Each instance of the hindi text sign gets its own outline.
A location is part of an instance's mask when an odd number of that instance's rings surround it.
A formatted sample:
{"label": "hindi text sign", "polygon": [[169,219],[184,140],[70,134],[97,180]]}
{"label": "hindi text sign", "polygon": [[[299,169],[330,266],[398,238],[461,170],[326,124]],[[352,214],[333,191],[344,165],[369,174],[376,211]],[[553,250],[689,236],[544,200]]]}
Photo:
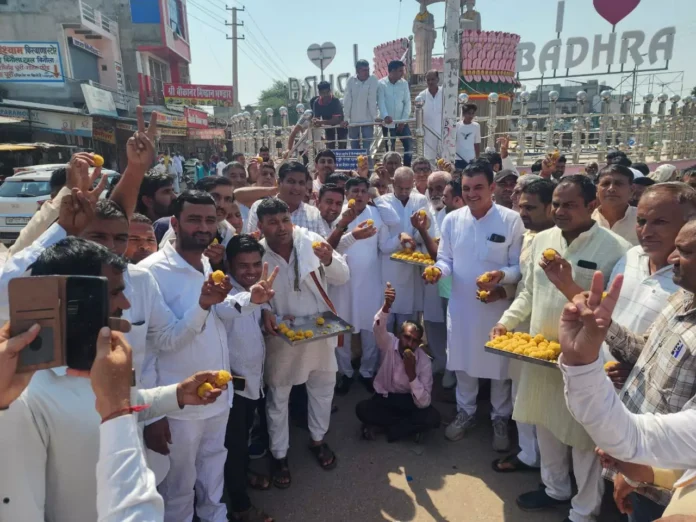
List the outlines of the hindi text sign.
{"label": "hindi text sign", "polygon": [[164,90],[165,104],[172,105],[194,105],[217,106],[224,106],[228,107],[233,105],[233,91],[232,87],[223,86],[201,85],[182,84],[164,83]]}
{"label": "hindi text sign", "polygon": [[30,82],[53,83],[64,83],[62,64],[59,45],[57,42],[18,42],[0,41],[0,82]]}

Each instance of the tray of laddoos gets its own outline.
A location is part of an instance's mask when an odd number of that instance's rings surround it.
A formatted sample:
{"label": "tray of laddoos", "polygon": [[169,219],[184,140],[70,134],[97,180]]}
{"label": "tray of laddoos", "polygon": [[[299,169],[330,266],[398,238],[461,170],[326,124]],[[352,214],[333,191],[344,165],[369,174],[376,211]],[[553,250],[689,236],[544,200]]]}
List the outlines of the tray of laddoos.
{"label": "tray of laddoos", "polygon": [[286,320],[277,324],[278,328],[279,336],[287,343],[294,346],[308,343],[321,339],[325,339],[351,333],[353,329],[351,325],[330,311],[327,311],[320,314],[295,318],[293,321]]}
{"label": "tray of laddoos", "polygon": [[491,353],[540,365],[554,368],[558,368],[557,359],[561,352],[561,348],[559,342],[546,340],[543,335],[539,334],[533,337],[529,334],[520,332],[513,333],[509,333],[499,336],[485,344],[485,351]]}
{"label": "tray of laddoos", "polygon": [[390,256],[391,259],[396,261],[414,265],[421,267],[428,267],[433,265],[436,263],[429,254],[411,250],[412,249],[404,249],[396,252]]}

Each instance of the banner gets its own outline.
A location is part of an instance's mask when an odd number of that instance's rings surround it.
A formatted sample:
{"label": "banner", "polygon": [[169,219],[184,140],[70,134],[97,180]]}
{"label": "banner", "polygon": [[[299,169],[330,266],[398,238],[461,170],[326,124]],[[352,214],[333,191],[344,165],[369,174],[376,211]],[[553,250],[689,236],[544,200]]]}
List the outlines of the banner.
{"label": "banner", "polygon": [[0,82],[30,82],[53,83],[64,83],[62,64],[59,45],[57,42],[16,42],[0,41]]}
{"label": "banner", "polygon": [[336,170],[357,170],[357,157],[361,155],[367,155],[367,149],[340,149],[338,150],[333,150],[336,157]]}
{"label": "banner", "polygon": [[188,129],[188,136],[190,139],[207,140],[221,139],[225,139],[225,129]]}
{"label": "banner", "polygon": [[208,128],[208,114],[206,112],[188,108],[185,108],[185,116],[188,128],[199,129],[203,129]]}
{"label": "banner", "polygon": [[180,116],[165,114],[157,111],[157,121],[158,125],[164,125],[181,128],[186,128],[186,119],[184,116]]}
{"label": "banner", "polygon": [[157,129],[160,136],[180,136],[187,137],[187,131],[184,127],[183,129],[179,128],[172,128],[162,127]]}
{"label": "banner", "polygon": [[192,105],[223,106],[228,107],[233,105],[233,87],[204,85],[178,84],[164,83],[164,90],[165,104],[178,105]]}
{"label": "banner", "polygon": [[116,145],[116,140],[115,133],[114,129],[93,128],[92,132],[92,136],[94,140],[101,141],[112,145]]}

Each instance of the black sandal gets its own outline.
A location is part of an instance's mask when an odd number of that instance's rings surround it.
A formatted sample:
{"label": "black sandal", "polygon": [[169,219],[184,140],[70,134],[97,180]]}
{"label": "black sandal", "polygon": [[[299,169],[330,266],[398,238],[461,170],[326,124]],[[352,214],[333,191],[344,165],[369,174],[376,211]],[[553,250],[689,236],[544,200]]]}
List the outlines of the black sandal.
{"label": "black sandal", "polygon": [[[539,471],[539,468],[533,467],[526,464],[519,459],[516,454],[512,454],[505,457],[497,459],[492,462],[492,466],[493,470],[499,473],[509,473],[521,471]],[[509,464],[511,467],[503,468],[499,467],[502,464]]]}
{"label": "black sandal", "polygon": [[310,445],[309,449],[314,455],[322,469],[326,471],[334,469],[337,464],[337,457],[335,454],[330,448],[327,443],[324,442],[319,445]]}
{"label": "black sandal", "polygon": [[375,441],[376,439],[376,434],[374,429],[369,426],[365,425],[363,425],[361,429],[361,439],[367,441]]}
{"label": "black sandal", "polygon": [[[287,457],[280,459],[273,459],[272,481],[274,486],[280,489],[286,489],[290,487],[292,481]],[[280,480],[287,480],[285,481]]]}
{"label": "black sandal", "polygon": [[269,490],[272,485],[270,478],[265,475],[251,471],[247,471],[247,485],[252,489],[262,491]]}

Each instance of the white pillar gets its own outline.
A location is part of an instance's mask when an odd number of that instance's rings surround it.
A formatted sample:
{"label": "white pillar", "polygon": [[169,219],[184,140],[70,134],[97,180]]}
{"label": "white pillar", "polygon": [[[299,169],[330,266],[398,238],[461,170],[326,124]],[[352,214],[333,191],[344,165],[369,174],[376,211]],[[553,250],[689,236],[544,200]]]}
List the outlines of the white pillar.
{"label": "white pillar", "polygon": [[454,163],[456,151],[456,126],[458,119],[458,104],[459,78],[461,66],[460,48],[461,44],[461,36],[459,20],[460,14],[460,0],[446,0],[445,17],[445,24],[446,40],[444,62],[443,89],[443,131],[442,156],[445,160]]}

